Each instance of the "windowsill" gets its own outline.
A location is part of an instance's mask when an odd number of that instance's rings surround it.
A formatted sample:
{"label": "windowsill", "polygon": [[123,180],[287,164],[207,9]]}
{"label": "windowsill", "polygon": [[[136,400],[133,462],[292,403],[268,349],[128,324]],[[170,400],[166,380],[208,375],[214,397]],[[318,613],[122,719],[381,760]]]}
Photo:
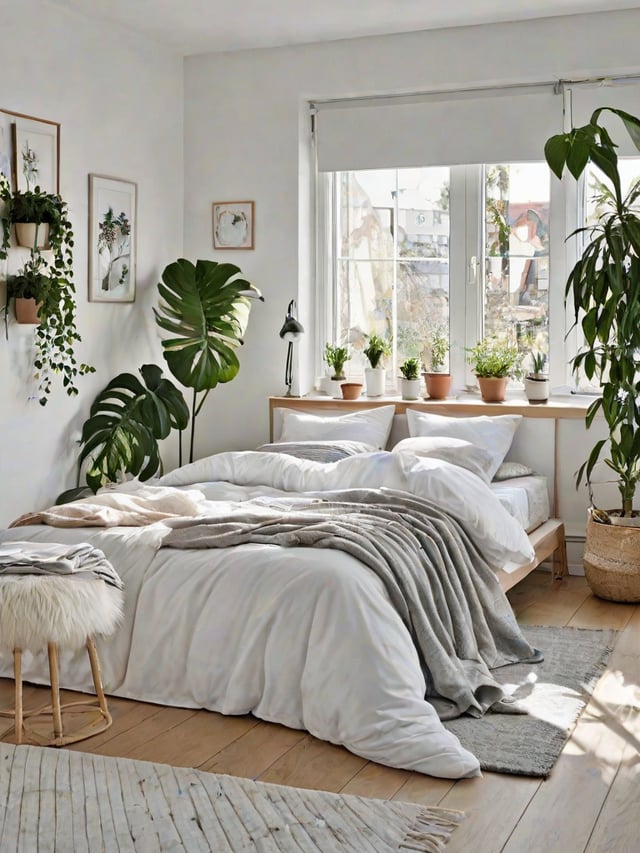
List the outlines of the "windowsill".
{"label": "windowsill", "polygon": [[443,414],[461,414],[465,413],[494,415],[501,414],[521,414],[528,417],[553,418],[584,418],[586,411],[595,398],[589,395],[563,394],[552,395],[546,403],[529,403],[522,391],[509,391],[505,401],[500,403],[485,403],[477,392],[462,391],[443,400],[435,400],[423,397],[415,401],[403,400],[400,394],[368,398],[364,395],[356,400],[346,400],[335,398],[314,391],[302,397],[270,397],[272,406],[284,405],[290,408],[326,409],[331,408],[347,408],[355,410],[394,404],[398,413],[402,413],[408,408],[414,407],[426,411],[439,411]]}

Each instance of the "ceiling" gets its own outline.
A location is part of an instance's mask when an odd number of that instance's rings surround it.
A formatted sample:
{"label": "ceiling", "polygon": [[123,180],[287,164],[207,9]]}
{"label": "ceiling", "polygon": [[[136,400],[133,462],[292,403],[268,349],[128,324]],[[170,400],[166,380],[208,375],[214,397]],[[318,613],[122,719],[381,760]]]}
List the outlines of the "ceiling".
{"label": "ceiling", "polygon": [[244,0],[238,3],[227,0],[112,0],[101,2],[95,0],[50,0],[56,5],[80,12],[91,18],[114,21],[131,28],[186,55],[202,53],[300,44],[356,37],[467,25],[510,21],[561,15],[640,8],[637,0],[503,0],[359,0]]}

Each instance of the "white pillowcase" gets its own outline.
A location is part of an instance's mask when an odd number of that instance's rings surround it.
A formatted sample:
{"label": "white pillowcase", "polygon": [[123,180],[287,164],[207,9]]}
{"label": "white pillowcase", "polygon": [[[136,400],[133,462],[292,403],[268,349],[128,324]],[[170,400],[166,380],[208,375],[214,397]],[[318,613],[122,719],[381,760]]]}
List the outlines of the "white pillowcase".
{"label": "white pillowcase", "polygon": [[505,480],[528,476],[535,474],[535,470],[523,463],[517,462],[510,461],[506,462],[503,462],[499,467],[493,478],[493,482],[499,482]]}
{"label": "white pillowcase", "polygon": [[331,440],[346,440],[363,442],[379,449],[384,449],[390,433],[395,412],[395,405],[389,405],[338,416],[330,415],[323,416],[286,409],[275,409],[282,417],[282,430],[278,440],[284,442]]}
{"label": "white pillowcase", "polygon": [[393,447],[393,452],[408,452],[420,457],[435,458],[465,468],[487,483],[491,482],[490,472],[493,467],[493,455],[485,449],[462,439],[440,436],[420,436],[403,439]]}
{"label": "white pillowcase", "polygon": [[510,448],[517,428],[522,419],[522,415],[483,416],[464,418],[450,417],[422,412],[408,407],[406,411],[410,437],[423,436],[440,436],[461,439],[488,451],[492,458],[492,463],[487,472],[487,476],[492,479]]}

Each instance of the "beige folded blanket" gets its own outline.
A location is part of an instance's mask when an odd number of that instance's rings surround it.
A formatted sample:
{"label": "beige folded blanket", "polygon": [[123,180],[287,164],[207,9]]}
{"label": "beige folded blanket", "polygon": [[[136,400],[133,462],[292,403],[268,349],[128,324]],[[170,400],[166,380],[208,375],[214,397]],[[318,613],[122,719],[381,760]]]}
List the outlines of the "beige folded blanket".
{"label": "beige folded blanket", "polygon": [[186,516],[191,517],[202,514],[202,505],[205,499],[203,493],[198,490],[185,490],[172,487],[140,486],[136,484],[135,490],[109,489],[100,490],[96,495],[68,503],[54,506],[40,512],[23,514],[11,523],[10,527],[38,524],[44,524],[62,528],[87,527],[142,526],[167,519]]}

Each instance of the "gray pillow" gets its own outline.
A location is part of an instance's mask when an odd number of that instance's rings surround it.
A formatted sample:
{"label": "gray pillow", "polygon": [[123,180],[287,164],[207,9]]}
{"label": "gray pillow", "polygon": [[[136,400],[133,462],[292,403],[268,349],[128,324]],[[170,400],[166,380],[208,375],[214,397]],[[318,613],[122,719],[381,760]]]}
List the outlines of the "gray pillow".
{"label": "gray pillow", "polygon": [[278,442],[265,444],[257,448],[257,451],[283,453],[301,459],[325,463],[335,462],[351,456],[376,450],[374,446],[362,442],[346,440],[327,440],[321,441]]}

